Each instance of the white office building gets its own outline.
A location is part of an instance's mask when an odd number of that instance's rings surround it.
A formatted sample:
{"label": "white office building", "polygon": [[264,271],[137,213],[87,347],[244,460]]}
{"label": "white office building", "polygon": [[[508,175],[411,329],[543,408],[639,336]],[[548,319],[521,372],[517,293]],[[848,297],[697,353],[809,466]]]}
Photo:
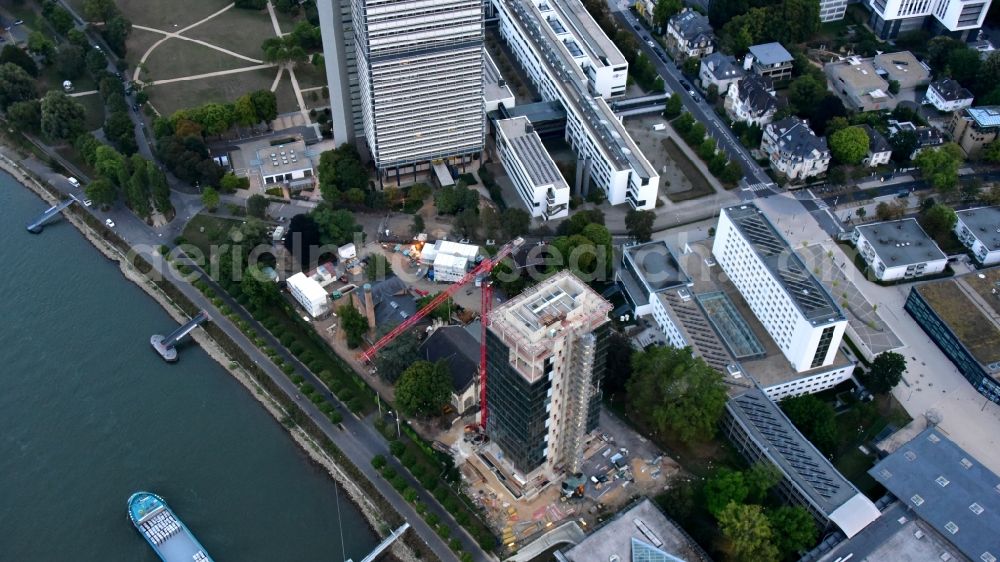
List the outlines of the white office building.
{"label": "white office building", "polygon": [[969,209],[957,212],[958,219],[955,226],[954,231],[962,243],[971,250],[978,264],[982,266],[991,266],[1000,263],[1000,206]]}
{"label": "white office building", "polygon": [[929,237],[914,218],[857,226],[851,239],[876,278],[881,281],[892,281],[916,278],[943,272],[948,262],[947,257],[937,246],[933,239]]}
{"label": "white office building", "polygon": [[545,101],[558,101],[566,111],[566,139],[577,155],[577,188],[585,193],[592,183],[604,192],[610,205],[627,204],[637,209],[648,210],[655,208],[659,182],[658,172],[648,161],[605,101],[606,97],[624,93],[628,65],[617,49],[603,33],[578,0],[492,0],[500,21],[501,34]]}
{"label": "white office building", "polygon": [[534,217],[546,220],[568,216],[570,189],[527,118],[521,116],[515,118],[496,121],[497,138],[496,142],[500,160],[529,213]]}
{"label": "white office building", "polygon": [[287,286],[291,294],[302,307],[314,318],[319,318],[326,315],[330,311],[328,295],[326,291],[319,282],[304,273],[300,272],[293,275],[286,280]]}
{"label": "white office building", "polygon": [[722,209],[712,250],[715,258],[794,369],[800,372],[828,365],[834,361],[847,324],[845,316],[826,289],[816,279],[764,215],[755,205],[747,204]]}
{"label": "white office building", "polygon": [[442,161],[462,166],[479,157],[484,144],[483,63],[483,9],[481,0],[353,0],[353,25],[358,77],[365,136],[376,167],[384,180],[399,182],[430,172],[432,163]]}
{"label": "white office building", "polygon": [[868,0],[868,6],[871,13],[869,24],[881,39],[893,39],[905,33],[926,28],[937,34],[946,34],[962,41],[975,39],[977,30],[981,27],[991,4],[991,0],[933,0]]}

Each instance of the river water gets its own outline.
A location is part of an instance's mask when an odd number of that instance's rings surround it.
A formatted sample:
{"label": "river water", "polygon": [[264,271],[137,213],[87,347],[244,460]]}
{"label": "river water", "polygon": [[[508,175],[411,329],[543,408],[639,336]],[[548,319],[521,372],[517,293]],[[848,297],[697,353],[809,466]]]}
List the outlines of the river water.
{"label": "river water", "polygon": [[378,541],[360,515],[324,472],[313,464],[255,399],[198,346],[188,342],[175,365],[165,364],[148,346],[149,335],[171,331],[177,323],[64,221],[53,223],[39,235],[28,234],[23,225],[46,207],[41,200],[0,171],[0,449],[0,562],[154,561],[159,559],[126,519],[126,500],[133,491],[146,490],[161,494],[217,561],[312,562],[362,558]]}

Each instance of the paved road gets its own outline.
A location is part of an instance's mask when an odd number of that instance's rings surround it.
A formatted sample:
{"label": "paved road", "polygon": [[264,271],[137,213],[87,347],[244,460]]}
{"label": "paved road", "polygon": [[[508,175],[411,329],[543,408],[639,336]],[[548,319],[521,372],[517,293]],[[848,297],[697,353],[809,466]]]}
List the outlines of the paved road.
{"label": "paved road", "polygon": [[[647,42],[650,35],[628,10],[621,5],[619,0],[606,0],[612,13],[626,29],[636,35],[643,52],[652,62],[670,90],[680,95],[684,106],[698,121],[704,124],[708,133],[726,153],[730,159],[739,163],[744,170],[746,184],[758,186],[753,192],[753,196],[765,196],[781,190],[774,184],[763,168],[758,165],[728,127],[707,103],[700,96],[696,99],[691,96],[687,88],[682,86],[681,79],[690,84],[673,62],[665,62],[656,54],[664,52],[658,44],[655,48],[649,46]],[[634,26],[639,26],[642,31],[637,31]]]}

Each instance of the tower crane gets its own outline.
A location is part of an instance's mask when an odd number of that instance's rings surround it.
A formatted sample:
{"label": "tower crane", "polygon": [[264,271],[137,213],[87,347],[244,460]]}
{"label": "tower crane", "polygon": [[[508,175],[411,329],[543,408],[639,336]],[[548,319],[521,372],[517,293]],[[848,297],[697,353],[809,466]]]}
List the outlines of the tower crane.
{"label": "tower crane", "polygon": [[439,305],[458,292],[465,285],[479,276],[483,275],[481,303],[481,325],[482,333],[480,349],[480,364],[479,368],[481,399],[480,403],[481,411],[480,424],[485,427],[487,416],[486,393],[486,360],[487,356],[486,343],[486,335],[488,323],[488,315],[492,307],[492,287],[488,277],[490,273],[496,265],[524,243],[523,238],[519,237],[503,245],[493,257],[486,257],[460,279],[439,293],[426,305],[407,318],[383,336],[358,356],[359,360],[367,364],[383,349],[399,335],[412,327],[431,312]]}

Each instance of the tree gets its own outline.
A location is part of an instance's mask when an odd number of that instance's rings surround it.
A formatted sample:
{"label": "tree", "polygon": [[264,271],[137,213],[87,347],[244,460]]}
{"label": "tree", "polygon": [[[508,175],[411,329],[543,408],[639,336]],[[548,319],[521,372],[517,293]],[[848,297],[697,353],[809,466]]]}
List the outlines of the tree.
{"label": "tree", "polygon": [[1000,163],[1000,140],[994,140],[987,145],[982,151],[981,158],[989,162],[996,163]]}
{"label": "tree", "polygon": [[980,70],[981,62],[980,54],[977,50],[966,47],[960,49],[956,49],[949,53],[946,74],[962,84],[975,84],[977,76]]}
{"label": "tree", "polygon": [[14,45],[9,44],[4,46],[0,54],[0,65],[7,63],[13,64],[21,68],[32,77],[38,76],[39,70],[33,58],[23,50]]}
{"label": "tree", "polygon": [[713,83],[708,86],[706,93],[706,100],[710,103],[714,103],[718,100],[719,96],[719,90],[716,84]]}
{"label": "tree", "polygon": [[155,162],[151,160],[146,160],[147,176],[149,183],[149,190],[157,210],[162,213],[169,213],[173,208],[170,198],[170,188],[165,174]]}
{"label": "tree", "polygon": [[61,78],[69,80],[74,80],[80,77],[85,70],[84,50],[76,45],[66,45],[57,52],[55,64]]}
{"label": "tree", "polygon": [[750,503],[763,504],[769,491],[782,480],[781,472],[772,464],[767,462],[758,462],[743,472],[744,481],[748,490],[747,501]]}
{"label": "tree", "polygon": [[828,456],[836,452],[838,437],[838,431],[835,418],[835,412],[831,406],[814,395],[806,394],[798,396],[786,398],[780,402],[781,408],[796,427],[821,451]]}
{"label": "tree", "polygon": [[892,148],[892,159],[898,163],[905,163],[910,162],[912,153],[919,147],[919,140],[913,131],[900,131],[890,138],[889,142]]}
{"label": "tree", "polygon": [[17,102],[30,100],[36,98],[35,85],[33,79],[23,68],[12,63],[0,64],[0,110],[5,110],[11,104]]}
{"label": "tree", "polygon": [[683,112],[674,120],[673,124],[674,128],[679,134],[683,135],[690,131],[695,124],[695,120],[689,112]]}
{"label": "tree", "polygon": [[412,235],[416,236],[419,234],[424,232],[425,226],[425,222],[422,216],[418,213],[413,215],[413,219],[410,230]]}
{"label": "tree", "polygon": [[269,122],[274,120],[277,116],[277,102],[275,93],[265,89],[266,90],[257,90],[250,93],[250,96],[257,115],[257,122]]}
{"label": "tree", "polygon": [[113,0],[85,0],[83,4],[83,12],[84,16],[88,21],[95,22],[106,22],[119,13],[119,11]]}
{"label": "tree", "polygon": [[420,348],[421,342],[414,331],[404,331],[375,356],[375,365],[379,376],[388,383],[395,384],[406,369],[420,358]]}
{"label": "tree", "polygon": [[436,363],[425,361],[417,361],[410,365],[402,374],[397,382],[395,390],[396,404],[403,413],[409,416],[429,416],[439,414],[450,401],[452,390],[452,384],[448,364],[443,360]]}
{"label": "tree", "polygon": [[647,242],[651,240],[653,226],[656,216],[653,211],[641,211],[633,209],[627,213],[625,220],[625,225],[630,236],[641,242]]}
{"label": "tree", "polygon": [[42,6],[42,11],[43,15],[52,25],[55,30],[61,35],[65,35],[74,28],[74,21],[72,15],[65,9],[53,0],[46,0]]}
{"label": "tree", "polygon": [[671,432],[685,442],[709,439],[714,434],[726,402],[726,393],[722,375],[707,365],[701,357],[695,358],[689,348],[656,347],[636,354],[632,358],[633,375],[627,384],[630,414],[637,416],[659,432]]}
{"label": "tree", "polygon": [[312,216],[318,226],[321,235],[320,237],[323,244],[343,245],[354,241],[355,235],[363,230],[356,221],[354,214],[344,209],[334,210],[330,205],[321,205],[313,211]]}
{"label": "tree", "polygon": [[768,513],[767,517],[773,532],[773,538],[775,546],[782,557],[786,558],[791,554],[810,548],[815,544],[818,532],[814,519],[805,508],[798,506],[782,506]]}
{"label": "tree", "polygon": [[679,115],[683,109],[681,97],[677,94],[673,93],[666,99],[665,106],[664,117],[671,120]]}
{"label": "tree", "polygon": [[118,150],[127,155],[131,155],[137,151],[138,147],[136,140],[134,125],[128,114],[124,111],[117,111],[109,115],[103,127],[106,138],[119,149]]}
{"label": "tree", "polygon": [[74,138],[84,130],[85,108],[74,99],[59,91],[49,91],[40,103],[41,117],[40,125],[42,133],[49,138],[55,140],[65,140]]}
{"label": "tree", "polygon": [[730,184],[734,184],[740,180],[743,176],[743,170],[737,162],[731,161],[726,164],[726,165],[723,171],[720,175],[719,179],[724,182]]}
{"label": "tree", "polygon": [[[428,318],[441,320],[445,322],[449,322],[453,306],[453,302],[451,298],[447,298],[433,309],[428,315]],[[434,293],[422,297],[416,300],[416,305],[419,310],[430,304],[440,293]]]}
{"label": "tree", "polygon": [[261,309],[272,304],[280,302],[281,296],[277,288],[277,284],[262,272],[260,268],[255,265],[249,265],[244,272],[240,282],[240,292],[249,299],[251,307],[255,309]]}
{"label": "tree", "polygon": [[202,190],[201,201],[210,211],[215,211],[220,203],[220,196],[216,189],[210,186],[204,186]]}
{"label": "tree", "polygon": [[890,80],[888,89],[890,94],[895,95],[899,94],[900,88],[900,83],[896,80]]}
{"label": "tree", "polygon": [[887,393],[900,382],[907,367],[906,358],[897,352],[883,352],[874,358],[870,368],[863,378],[863,382],[873,393],[882,394]]}
{"label": "tree", "polygon": [[33,31],[28,35],[27,46],[28,51],[43,57],[47,61],[55,54],[56,50],[55,45],[46,35],[39,31]]}
{"label": "tree", "polygon": [[132,24],[128,19],[120,15],[115,15],[107,24],[102,33],[102,36],[114,52],[123,58],[126,53],[126,41],[132,30]]}
{"label": "tree", "polygon": [[810,117],[817,107],[820,100],[822,100],[826,92],[826,84],[811,74],[806,74],[792,81],[789,87],[789,100],[794,107],[798,116],[806,118]]}
{"label": "tree", "polygon": [[452,222],[453,226],[452,232],[461,235],[462,238],[476,238],[479,225],[479,220],[478,213],[476,208],[466,208],[457,214]]}
{"label": "tree", "polygon": [[91,49],[85,56],[85,65],[88,71],[93,75],[97,75],[106,69],[107,65],[107,60],[104,54],[96,49]]}
{"label": "tree", "polygon": [[86,196],[99,206],[108,206],[114,203],[117,198],[117,191],[115,187],[111,182],[104,178],[98,178],[89,183],[84,190]]}
{"label": "tree", "polygon": [[710,161],[712,157],[716,154],[716,150],[717,146],[715,140],[709,137],[703,140],[697,148],[698,154],[703,161]]}
{"label": "tree", "polygon": [[955,143],[947,143],[939,147],[922,150],[913,161],[920,169],[922,174],[939,193],[946,194],[953,192],[957,185],[958,179],[958,170],[963,160],[962,150]]}
{"label": "tree", "polygon": [[353,145],[343,144],[337,148],[322,153],[317,171],[321,192],[325,201],[331,204],[340,203],[343,193],[353,188],[365,188],[368,180],[368,172],[360,160],[360,156]]}
{"label": "tree", "polygon": [[861,163],[868,153],[869,147],[869,137],[863,128],[859,126],[852,126],[840,130],[829,136],[829,146],[832,156],[840,162],[846,164],[855,165]]}
{"label": "tree", "polygon": [[780,559],[778,550],[773,541],[773,532],[770,522],[759,505],[742,505],[731,501],[718,515],[718,520],[720,529],[727,542],[727,548],[733,559],[739,562],[776,562]]}
{"label": "tree", "polygon": [[892,211],[890,207],[885,201],[878,203],[875,210],[876,212],[876,216],[879,221],[885,221],[890,220],[892,215]]}
{"label": "tree", "polygon": [[669,18],[681,10],[682,4],[680,0],[657,0],[654,6],[653,13],[653,21],[656,26],[664,30]]}
{"label": "tree", "polygon": [[264,219],[270,201],[264,196],[260,194],[254,194],[248,198],[246,206],[248,215],[254,217]]}
{"label": "tree", "polygon": [[369,281],[373,283],[384,279],[393,273],[391,265],[385,256],[381,254],[376,253],[371,255],[371,259],[367,265],[366,270]]}
{"label": "tree", "polygon": [[22,101],[11,104],[7,109],[7,117],[15,129],[31,132],[38,132],[40,127],[41,114],[40,103],[37,99],[36,100]]}
{"label": "tree", "polygon": [[337,309],[341,329],[344,331],[348,347],[352,349],[359,347],[363,340],[364,334],[368,331],[369,327],[367,319],[353,306],[349,304],[344,304]]}
{"label": "tree", "polygon": [[705,483],[704,493],[707,510],[717,517],[732,503],[740,504],[744,503],[749,494],[749,488],[746,483],[742,472],[721,468]]}
{"label": "tree", "polygon": [[531,222],[531,216],[525,209],[510,207],[501,212],[501,229],[505,238],[510,240],[527,234],[530,228]]}

